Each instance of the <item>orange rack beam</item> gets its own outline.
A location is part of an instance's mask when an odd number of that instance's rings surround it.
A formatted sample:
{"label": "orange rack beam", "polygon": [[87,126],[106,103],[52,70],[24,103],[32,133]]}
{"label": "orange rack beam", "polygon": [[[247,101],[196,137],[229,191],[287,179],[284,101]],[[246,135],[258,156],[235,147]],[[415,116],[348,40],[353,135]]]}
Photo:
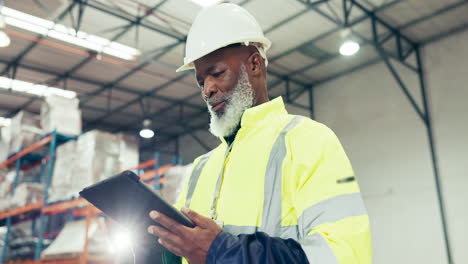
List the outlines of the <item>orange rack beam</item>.
{"label": "orange rack beam", "polygon": [[89,263],[102,264],[107,264],[107,263],[111,264],[111,263],[115,264],[116,262],[113,260],[109,259],[109,257],[89,256],[88,256],[85,262],[79,257],[74,258],[52,259],[46,260],[48,259],[41,260],[40,263],[45,264],[81,264],[86,263],[91,264]]}
{"label": "orange rack beam", "polygon": [[156,164],[156,160],[155,159],[151,159],[151,160],[146,161],[139,164],[136,168],[130,169],[131,170],[136,169],[138,170],[147,168],[155,165]]}
{"label": "orange rack beam", "polygon": [[42,262],[38,260],[34,261],[36,260],[21,260],[19,261],[10,261],[5,263],[8,264],[39,264]]}
{"label": "orange rack beam", "polygon": [[[81,207],[86,206],[82,210],[87,208],[87,206],[91,206],[86,200],[82,198],[78,198],[70,201],[61,202],[51,205],[43,207],[43,201],[38,202],[26,205],[22,207],[0,212],[0,220],[28,212],[41,209],[42,212],[46,214],[55,214],[63,212],[73,208]],[[144,181],[150,180],[155,178],[155,170],[150,170],[139,176]],[[159,175],[162,175],[170,168],[174,166],[170,164],[169,164],[159,167],[158,172]],[[25,155],[21,153],[27,150],[32,151],[28,148],[18,153],[14,156],[7,161],[16,159]],[[42,143],[41,147],[42,146],[48,143],[45,141],[48,137],[50,141],[51,135],[36,143]],[[75,215],[84,215],[84,213],[80,211],[81,209],[77,209]],[[147,162],[143,162],[139,167],[148,166]],[[160,185],[164,183],[164,177],[159,180]],[[103,213],[96,208],[95,208],[94,213]],[[148,160],[149,164],[153,163],[154,166],[155,161],[154,159],[149,161]],[[36,149],[40,147],[41,146],[36,146]]]}
{"label": "orange rack beam", "polygon": [[[89,214],[94,215],[103,213],[102,212],[102,211],[95,207],[91,205],[89,205],[89,207],[86,207],[74,210],[73,213],[74,216],[83,216],[89,213]],[[89,208],[90,206],[92,208]]]}
{"label": "orange rack beam", "polygon": [[139,176],[142,181],[144,181],[152,179],[155,177],[155,172],[154,170],[150,170],[140,175]]}
{"label": "orange rack beam", "polygon": [[[144,173],[145,174],[140,175],[140,179],[144,181],[152,179],[155,177],[155,171],[153,170],[151,170]],[[158,175],[162,175],[170,168],[174,166],[170,164],[169,164],[159,167],[158,171]]]}
{"label": "orange rack beam", "polygon": [[0,163],[0,169],[6,167],[14,162],[18,159],[38,149],[51,142],[53,136],[51,135],[50,135],[46,137],[39,141],[20,151],[7,160]]}
{"label": "orange rack beam", "polygon": [[[84,262],[80,261],[80,257],[76,257],[74,258],[50,259],[38,260],[25,260],[11,261],[5,263],[7,264],[81,264]],[[86,263],[92,263],[107,264],[107,263],[111,264],[111,263],[115,264],[116,262],[110,259],[108,258],[110,257],[89,256],[87,259]]]}
{"label": "orange rack beam", "polygon": [[61,213],[73,208],[78,207],[84,206],[88,205],[88,203],[85,199],[81,198],[77,198],[79,199],[70,200],[70,201],[61,202],[51,205],[42,208],[42,212],[46,214],[54,214]]}
{"label": "orange rack beam", "polygon": [[43,205],[43,201],[39,201],[41,202],[32,203],[25,206],[13,209],[0,213],[0,220],[5,219],[9,217],[14,216],[28,212],[36,210],[39,210]]}

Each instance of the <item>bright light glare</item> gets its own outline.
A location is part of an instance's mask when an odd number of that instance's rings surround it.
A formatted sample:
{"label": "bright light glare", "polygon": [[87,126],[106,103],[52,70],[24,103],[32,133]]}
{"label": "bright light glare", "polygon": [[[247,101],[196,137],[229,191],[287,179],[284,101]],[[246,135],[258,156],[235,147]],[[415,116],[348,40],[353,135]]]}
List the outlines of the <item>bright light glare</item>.
{"label": "bright light glare", "polygon": [[7,127],[5,126],[10,126],[11,122],[11,119],[9,118],[0,117],[0,127],[4,126]]}
{"label": "bright light glare", "polygon": [[10,45],[11,41],[9,37],[4,31],[0,31],[0,47],[8,47]]}
{"label": "bright light glare", "polygon": [[26,30],[53,38],[75,45],[83,47],[87,49],[93,50],[99,53],[103,53],[123,59],[128,60],[132,60],[142,53],[139,50],[98,36],[89,34],[81,31],[76,32],[74,28],[69,28],[63,25],[54,23],[53,21],[47,20],[24,13],[7,7],[1,7],[0,14],[5,16],[4,20],[6,24]]}
{"label": "bright light glare", "polygon": [[340,54],[344,56],[351,56],[355,54],[359,51],[360,47],[359,43],[358,43],[354,41],[345,41],[341,46],[339,50]]}
{"label": "bright light glare", "polygon": [[152,138],[154,135],[154,131],[150,129],[146,128],[143,128],[145,129],[140,130],[139,135],[143,138]]}
{"label": "bright light glare", "polygon": [[0,89],[10,90],[17,92],[26,93],[34,95],[43,97],[51,95],[56,95],[68,98],[76,98],[76,93],[72,91],[62,89],[28,82],[25,81],[15,80],[5,77],[0,77]]}
{"label": "bright light glare", "polygon": [[118,252],[127,249],[131,248],[133,241],[133,239],[129,231],[123,229],[111,236],[111,243],[109,246],[109,251],[112,252]]}
{"label": "bright light glare", "polygon": [[205,7],[216,4],[222,1],[220,0],[191,0],[195,3],[203,7]]}

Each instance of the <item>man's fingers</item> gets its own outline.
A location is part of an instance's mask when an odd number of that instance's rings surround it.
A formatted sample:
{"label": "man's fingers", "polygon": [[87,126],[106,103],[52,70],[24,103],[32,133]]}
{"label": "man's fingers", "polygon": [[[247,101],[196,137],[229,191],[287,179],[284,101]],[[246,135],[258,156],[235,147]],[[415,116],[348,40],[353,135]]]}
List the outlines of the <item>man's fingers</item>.
{"label": "man's fingers", "polygon": [[158,226],[149,226],[147,230],[148,230],[149,233],[154,235],[158,237],[162,237],[165,238],[171,236],[169,235],[173,235],[170,231],[166,230],[165,229]]}
{"label": "man's fingers", "polygon": [[194,211],[187,208],[183,208],[180,210],[198,226],[202,228],[208,228],[208,225],[212,220],[203,216],[200,215]]}
{"label": "man's fingers", "polygon": [[156,211],[150,211],[150,216],[153,220],[157,222],[172,232],[180,235],[184,233],[183,225],[180,224],[176,222],[170,218]]}
{"label": "man's fingers", "polygon": [[184,240],[179,236],[174,234],[169,231],[164,229],[164,228],[156,226],[151,226],[148,228],[148,232],[156,236],[165,241],[167,241],[179,248],[182,248],[184,244]]}
{"label": "man's fingers", "polygon": [[182,256],[182,253],[179,247],[176,246],[165,240],[160,238],[158,241],[161,245],[173,253],[178,256]]}

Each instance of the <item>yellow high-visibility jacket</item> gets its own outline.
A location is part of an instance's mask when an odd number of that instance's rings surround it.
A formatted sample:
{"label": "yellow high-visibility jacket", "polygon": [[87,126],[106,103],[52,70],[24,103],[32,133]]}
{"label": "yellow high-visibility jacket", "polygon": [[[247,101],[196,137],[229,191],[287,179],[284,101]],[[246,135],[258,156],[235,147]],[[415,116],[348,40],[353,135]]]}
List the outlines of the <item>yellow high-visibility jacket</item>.
{"label": "yellow high-visibility jacket", "polygon": [[178,207],[187,207],[207,217],[211,216],[223,223],[223,230],[234,235],[264,232],[270,236],[285,239],[291,238],[299,242],[309,262],[314,264],[331,263],[357,263],[364,264],[371,263],[371,246],[369,220],[352,167],[336,135],[326,126],[307,118],[288,114],[280,97],[271,101],[246,110],[241,121],[241,126],[230,147],[222,137],[222,142],[217,148],[195,160],[192,173],[185,186],[177,203]]}

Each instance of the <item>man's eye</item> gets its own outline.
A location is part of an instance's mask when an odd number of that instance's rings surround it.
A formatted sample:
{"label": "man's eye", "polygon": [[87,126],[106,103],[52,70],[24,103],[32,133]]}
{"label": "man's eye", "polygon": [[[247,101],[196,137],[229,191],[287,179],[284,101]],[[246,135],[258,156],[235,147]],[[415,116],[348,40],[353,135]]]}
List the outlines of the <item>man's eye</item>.
{"label": "man's eye", "polygon": [[216,78],[220,77],[225,71],[218,71],[220,72],[213,73],[212,76]]}

